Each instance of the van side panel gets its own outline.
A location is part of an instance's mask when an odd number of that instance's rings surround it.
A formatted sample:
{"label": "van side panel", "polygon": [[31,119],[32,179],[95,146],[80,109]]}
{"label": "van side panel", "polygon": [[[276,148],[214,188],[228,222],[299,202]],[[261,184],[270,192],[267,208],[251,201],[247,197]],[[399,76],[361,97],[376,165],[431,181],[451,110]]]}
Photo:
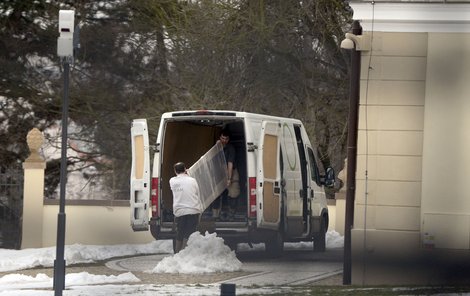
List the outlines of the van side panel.
{"label": "van side panel", "polygon": [[302,213],[302,201],[300,197],[301,182],[300,163],[298,152],[297,143],[294,132],[293,125],[290,123],[284,123],[283,126],[282,141],[282,145],[284,156],[284,170],[283,174],[286,182],[286,217],[301,217]]}
{"label": "van side panel", "polygon": [[290,122],[284,122],[283,125],[282,139],[281,143],[284,155],[283,162],[284,160],[284,171],[282,172],[285,182],[285,194],[286,194],[284,203],[285,209],[285,226],[284,228],[287,236],[294,236],[292,237],[300,236],[304,230],[304,225],[302,219],[302,199],[300,195],[300,191],[302,187],[300,163],[298,148],[293,124]]}
{"label": "van side panel", "polygon": [[[309,148],[313,153],[313,157],[314,159],[312,163],[309,162],[309,177],[310,181],[311,193],[313,190],[313,196],[309,196],[312,201],[310,206],[311,216],[321,216],[324,211],[328,212],[328,209],[326,199],[326,195],[324,189],[322,185],[316,183],[316,179],[312,172],[311,166],[315,166],[319,174],[324,175],[324,170],[320,160],[318,156],[317,150],[313,148],[309,140],[306,132],[304,127],[302,125],[302,136],[307,147],[307,153]],[[317,226],[316,224],[312,226]],[[307,155],[309,159],[310,157]]]}

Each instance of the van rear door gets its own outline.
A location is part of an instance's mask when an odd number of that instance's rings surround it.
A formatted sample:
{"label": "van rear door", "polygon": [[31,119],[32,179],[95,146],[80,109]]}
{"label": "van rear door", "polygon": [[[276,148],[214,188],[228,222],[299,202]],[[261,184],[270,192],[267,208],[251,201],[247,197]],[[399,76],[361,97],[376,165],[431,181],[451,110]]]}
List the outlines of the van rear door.
{"label": "van rear door", "polygon": [[258,151],[257,168],[258,166],[257,181],[258,210],[257,213],[257,226],[261,228],[265,228],[277,230],[279,227],[281,210],[280,209],[281,204],[280,197],[280,180],[279,163],[280,143],[279,145],[280,138],[279,134],[280,130],[280,123],[269,121],[262,121],[262,130],[260,136]]}
{"label": "van rear door", "polygon": [[146,119],[137,119],[132,122],[131,132],[132,154],[132,161],[130,183],[130,197],[131,219],[131,226],[134,231],[144,231],[149,229],[149,209],[148,205],[150,197],[150,169],[149,146],[147,123]]}

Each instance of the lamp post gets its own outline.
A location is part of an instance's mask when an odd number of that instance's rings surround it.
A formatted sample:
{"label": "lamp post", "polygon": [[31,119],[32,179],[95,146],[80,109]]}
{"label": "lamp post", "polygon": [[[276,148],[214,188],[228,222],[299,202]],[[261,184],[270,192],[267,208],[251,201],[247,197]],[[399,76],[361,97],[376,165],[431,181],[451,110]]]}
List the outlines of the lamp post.
{"label": "lamp post", "polygon": [[358,121],[358,115],[360,95],[361,50],[370,50],[370,41],[369,36],[362,36],[362,28],[359,21],[353,21],[352,33],[346,33],[345,38],[341,43],[341,48],[352,50],[351,55],[351,75],[350,80],[349,111],[347,151],[347,168],[345,218],[344,253],[343,270],[343,284],[347,285],[351,284],[352,261],[351,250],[351,230],[353,226],[354,216],[354,206],[356,183],[357,151]]}
{"label": "lamp post", "polygon": [[67,178],[67,149],[68,127],[68,101],[69,79],[69,71],[70,65],[73,61],[74,48],[78,48],[78,30],[76,36],[74,33],[74,16],[75,12],[72,10],[59,10],[59,32],[57,53],[63,63],[64,77],[63,102],[62,105],[62,127],[61,156],[60,179],[60,201],[58,217],[56,252],[56,258],[54,262],[54,272],[53,287],[55,292],[55,296],[61,296],[65,286],[65,262],[64,258],[66,218],[65,209],[65,194]]}

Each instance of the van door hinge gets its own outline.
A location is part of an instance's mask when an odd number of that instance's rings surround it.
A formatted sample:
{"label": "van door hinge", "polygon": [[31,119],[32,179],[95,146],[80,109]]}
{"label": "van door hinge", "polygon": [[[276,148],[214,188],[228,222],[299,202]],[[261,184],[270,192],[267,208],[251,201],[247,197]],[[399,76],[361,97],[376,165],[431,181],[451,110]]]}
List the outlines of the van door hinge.
{"label": "van door hinge", "polygon": [[157,145],[149,145],[151,149],[155,152],[159,153],[160,151],[160,143],[155,144]]}
{"label": "van door hinge", "polygon": [[253,144],[252,142],[248,142],[247,145],[247,151],[249,152],[253,152],[257,149],[258,149],[257,145]]}

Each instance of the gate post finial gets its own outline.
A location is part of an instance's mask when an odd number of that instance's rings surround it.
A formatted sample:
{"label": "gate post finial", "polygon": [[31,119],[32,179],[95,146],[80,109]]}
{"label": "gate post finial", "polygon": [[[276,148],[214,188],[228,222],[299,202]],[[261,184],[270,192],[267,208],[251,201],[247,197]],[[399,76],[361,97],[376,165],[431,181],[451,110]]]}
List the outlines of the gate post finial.
{"label": "gate post finial", "polygon": [[28,132],[27,137],[27,142],[30,152],[31,152],[29,157],[24,161],[27,162],[42,162],[44,161],[43,157],[39,154],[39,150],[41,147],[44,141],[44,137],[42,133],[37,128],[33,128]]}

